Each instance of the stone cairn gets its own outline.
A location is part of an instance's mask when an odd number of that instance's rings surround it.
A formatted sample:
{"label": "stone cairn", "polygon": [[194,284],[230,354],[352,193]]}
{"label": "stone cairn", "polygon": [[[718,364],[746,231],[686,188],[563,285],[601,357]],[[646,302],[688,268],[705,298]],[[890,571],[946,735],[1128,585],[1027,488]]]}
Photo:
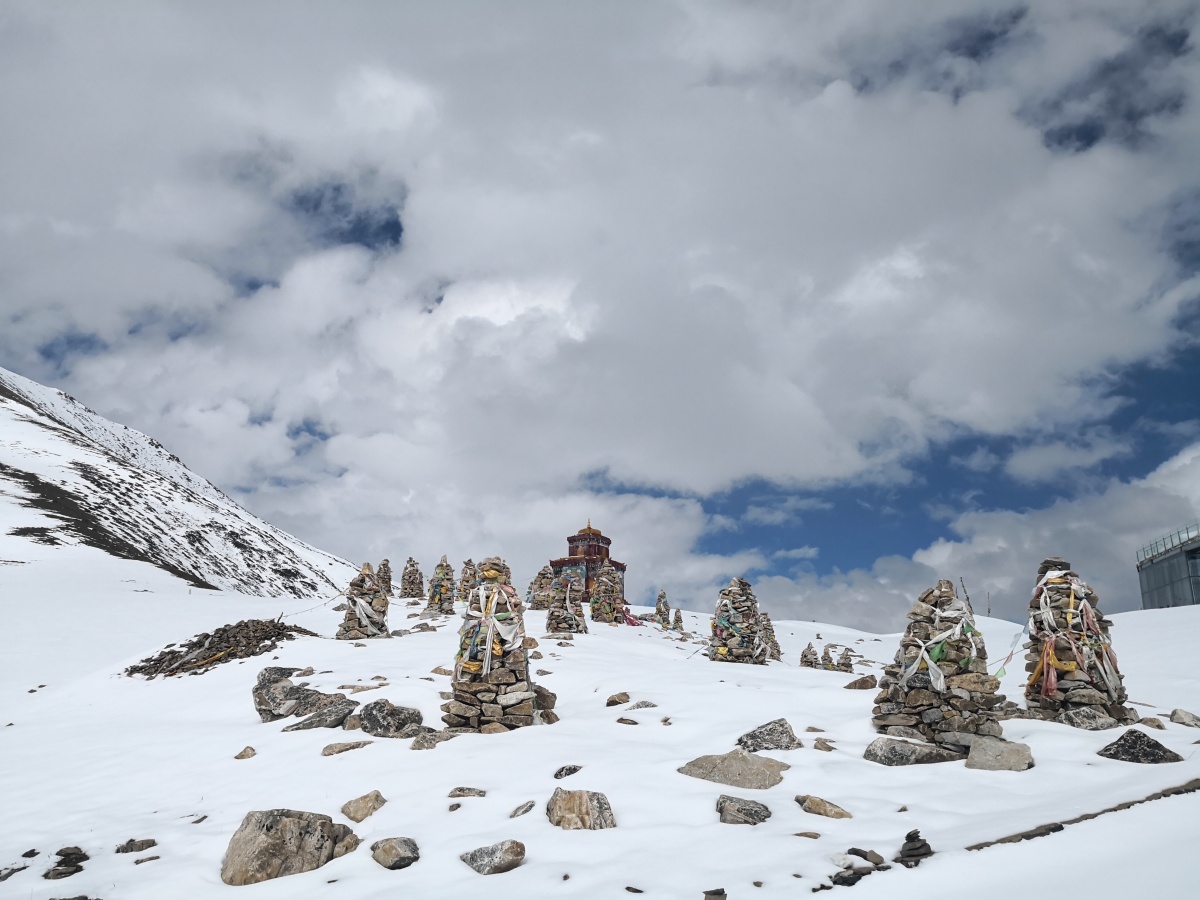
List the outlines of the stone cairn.
{"label": "stone cairn", "polygon": [[424,576],[415,560],[409,556],[401,577],[399,599],[422,599],[425,595]]}
{"label": "stone cairn", "polygon": [[819,668],[826,670],[833,670],[835,667],[831,654],[831,650],[830,645],[826,644],[823,649],[820,659]]}
{"label": "stone cairn", "polygon": [[762,612],[759,615],[759,627],[768,648],[768,659],[777,661],[781,660],[782,652],[778,641],[774,631],[773,624],[768,613]]}
{"label": "stone cairn", "polygon": [[598,622],[619,624],[625,621],[623,600],[616,571],[609,561],[605,560],[597,573],[590,601],[591,620]]}
{"label": "stone cairn", "polygon": [[454,590],[455,586],[453,570],[444,554],[437,565],[429,581],[429,592],[425,614],[454,614]]}
{"label": "stone cairn", "polygon": [[387,596],[391,597],[393,593],[392,571],[390,565],[390,561],[386,558],[381,561],[378,567],[376,577],[381,587]]}
{"label": "stone cairn", "polygon": [[681,608],[676,607],[673,612],[673,616],[671,624],[671,630],[683,632],[684,628],[682,613]]}
{"label": "stone cairn", "polygon": [[460,645],[453,676],[452,699],[442,705],[442,720],[448,727],[496,733],[541,722],[550,723],[558,720],[553,711],[554,695],[533,685],[529,676],[522,605],[516,590],[505,580],[503,560],[492,556],[479,563],[479,582],[470,592],[459,635]]}
{"label": "stone cairn", "polygon": [[338,640],[358,640],[381,637],[389,637],[387,622],[388,598],[369,563],[364,563],[360,572],[350,583],[345,592],[346,600],[344,618],[335,636]]}
{"label": "stone cairn", "polygon": [[963,743],[954,739],[960,735],[1002,736],[996,710],[1006,699],[997,692],[1001,683],[986,672],[987,654],[982,634],[977,630],[969,603],[958,598],[952,581],[940,580],[935,588],[924,590],[908,615],[910,622],[901,640],[894,662],[885,667],[873,713],[873,724],[880,733],[954,745],[948,749],[962,749]]}
{"label": "stone cairn", "polygon": [[555,577],[552,569],[547,563],[537,574],[531,582],[527,591],[526,602],[530,610],[544,610],[548,609],[551,597],[550,590],[551,583]]}
{"label": "stone cairn", "polygon": [[671,610],[665,590],[660,590],[657,594],[654,619],[657,623],[664,628],[671,628]]}
{"label": "stone cairn", "polygon": [[802,651],[800,659],[800,667],[815,668],[819,668],[819,659],[811,640]]}
{"label": "stone cairn", "polygon": [[455,600],[460,603],[465,603],[478,578],[475,564],[470,558],[464,561],[460,576],[455,592]]}
{"label": "stone cairn", "polygon": [[849,647],[845,647],[839,657],[834,667],[836,671],[850,673],[854,673],[853,660]]}
{"label": "stone cairn", "polygon": [[711,660],[742,663],[765,664],[768,657],[769,649],[760,628],[757,601],[749,583],[743,579],[734,577],[726,588],[720,592],[712,623],[712,631],[708,655]]}
{"label": "stone cairn", "polygon": [[582,604],[583,590],[579,585],[577,576],[570,572],[554,577],[549,588],[550,600],[547,613],[546,630],[551,633],[587,633],[587,626]]}
{"label": "stone cairn", "polygon": [[1029,606],[1029,639],[1026,643],[1026,671],[1031,672],[1025,691],[1030,717],[1052,719],[1078,727],[1111,727],[1115,722],[1128,724],[1136,720],[1136,715],[1126,706],[1127,698],[1109,636],[1110,621],[1104,618],[1098,607],[1099,597],[1071,568],[1069,562],[1058,556],[1043,561],[1039,567],[1037,581]]}

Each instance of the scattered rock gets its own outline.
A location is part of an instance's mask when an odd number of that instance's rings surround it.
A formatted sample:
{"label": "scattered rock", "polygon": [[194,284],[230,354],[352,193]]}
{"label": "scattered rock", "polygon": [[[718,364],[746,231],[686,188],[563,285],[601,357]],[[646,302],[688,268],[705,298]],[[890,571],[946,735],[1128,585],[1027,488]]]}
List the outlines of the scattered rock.
{"label": "scattered rock", "polygon": [[611,695],[606,702],[606,706],[610,707],[627,703],[630,701],[630,695],[626,692],[622,692]]}
{"label": "scattered rock", "polygon": [[44,873],[43,878],[50,880],[57,880],[71,876],[83,870],[82,863],[88,861],[90,857],[77,846],[70,846],[59,849],[56,854],[57,859],[54,865]]}
{"label": "scattered rock", "polygon": [[455,787],[448,793],[448,798],[482,797],[486,797],[486,790],[469,787]]}
{"label": "scattered rock", "polygon": [[853,680],[844,686],[845,689],[856,690],[866,690],[876,688],[878,683],[875,674],[869,674]]}
{"label": "scattered rock", "polygon": [[718,799],[716,805],[716,810],[720,815],[720,822],[728,824],[743,824],[756,825],[766,821],[772,815],[769,809],[765,804],[755,801],[722,794]]}
{"label": "scattered rock", "polygon": [[384,805],[387,801],[377,789],[345,803],[341,808],[342,814],[356,823],[363,821]]}
{"label": "scattered rock", "polygon": [[580,790],[568,791],[558,787],[547,804],[546,813],[550,823],[566,830],[597,830],[617,827],[607,796],[603,793]]}
{"label": "scattered rock", "polygon": [[525,845],[519,841],[513,840],[505,840],[495,844],[478,848],[463,854],[459,858],[478,873],[485,875],[507,872],[520,865],[525,856]]}
{"label": "scattered rock", "polygon": [[354,712],[359,703],[339,695],[333,695],[333,701],[321,707],[302,720],[281,730],[291,732],[316,728],[332,728],[341,726],[349,715]]}
{"label": "scattered rock", "polygon": [[410,725],[421,725],[423,718],[420,710],[396,706],[386,699],[379,699],[365,705],[359,712],[361,720],[361,729],[366,733],[376,737],[400,737],[405,728]]}
{"label": "scattered rock", "polygon": [[461,808],[462,804],[455,802],[457,803],[450,804],[448,808],[450,812],[456,811]]}
{"label": "scattered rock", "polygon": [[372,857],[377,863],[389,870],[397,870],[406,868],[420,859],[417,843],[413,839],[405,837],[393,837],[380,840],[371,845]]}
{"label": "scattered rock", "polygon": [[617,723],[629,725],[635,725],[640,724],[635,720],[624,717],[619,717],[616,721]]}
{"label": "scattered rock", "polygon": [[224,856],[221,872],[222,882],[231,885],[244,885],[313,870],[354,850],[361,841],[347,826],[334,823],[328,815],[284,809],[249,812],[231,839]]}
{"label": "scattered rock", "polygon": [[582,767],[581,765],[565,765],[556,770],[553,776],[556,779],[561,779],[574,774],[580,771]]}
{"label": "scattered rock", "polygon": [[535,805],[535,801],[530,800],[515,808],[510,814],[509,818],[515,818],[526,814],[532,810]]}
{"label": "scattered rock", "polygon": [[722,755],[709,755],[698,757],[676,770],[688,776],[741,788],[758,789],[770,788],[782,781],[782,772],[790,768],[789,764],[771,758],[754,755],[743,749],[739,748]]}
{"label": "scattered rock", "polygon": [[426,732],[417,735],[413,740],[411,745],[411,749],[416,750],[424,750],[433,749],[439,744],[445,741],[450,740],[458,736],[460,732],[456,732],[449,729],[444,729],[440,731]]}
{"label": "scattered rock", "polygon": [[808,813],[838,819],[853,818],[851,813],[837,805],[818,797],[811,795],[798,795],[794,798],[804,811]]}
{"label": "scattered rock", "polygon": [[864,753],[864,759],[886,766],[898,766],[936,763],[962,760],[965,755],[956,751],[932,745],[915,743],[890,737],[878,737],[869,744]]}
{"label": "scattered rock", "polygon": [[762,750],[789,750],[799,748],[803,746],[796,736],[790,724],[782,717],[759,726],[740,736],[736,741],[737,745],[747,751],[754,752]]}
{"label": "scattered rock", "polygon": [[1174,723],[1196,728],[1200,728],[1200,716],[1180,708],[1175,708],[1170,715],[1170,721]]}
{"label": "scattered rock", "polygon": [[1139,724],[1151,728],[1158,730],[1166,730],[1165,724],[1158,717],[1146,717],[1139,720]]}
{"label": "scattered rock", "polygon": [[655,708],[659,705],[651,701],[647,700],[642,700],[634,703],[626,709],[629,711],[647,708]]}
{"label": "scattered rock", "polygon": [[141,865],[141,864],[160,859],[161,857],[157,855],[151,855],[153,856],[144,857],[134,860],[134,865]]}
{"label": "scattered rock", "polygon": [[814,742],[814,749],[825,752],[832,752],[834,748],[829,742],[829,741],[823,738],[817,738]]}
{"label": "scattered rock", "polygon": [[816,832],[807,831],[809,832],[800,832],[793,834],[796,836],[811,839],[820,839],[820,834]]}
{"label": "scattered rock", "polygon": [[1088,706],[1070,708],[1064,710],[1056,717],[1054,721],[1077,728],[1090,731],[1105,730],[1118,727],[1120,723],[1115,719]]}
{"label": "scattered rock", "polygon": [[0,884],[12,876],[27,869],[28,865],[16,865],[14,866],[0,868]]}
{"label": "scattered rock", "polygon": [[156,839],[131,839],[115,848],[115,853],[140,853],[157,845]]}
{"label": "scattered rock", "polygon": [[234,756],[234,759],[241,760],[250,758],[256,756],[256,749],[248,745],[241,751]]}
{"label": "scattered rock", "polygon": [[1155,764],[1180,762],[1183,758],[1143,732],[1131,728],[1115,741],[1098,751],[1098,755],[1114,760],[1146,764]]}
{"label": "scattered rock", "polygon": [[1023,771],[1034,767],[1034,762],[1030,748],[1027,744],[1007,741],[999,738],[983,736],[977,736],[971,744],[965,766],[969,769],[975,769],[997,771]]}
{"label": "scattered rock", "polygon": [[365,741],[333,743],[326,745],[321,752],[321,756],[330,756],[361,748],[374,743],[373,741]]}

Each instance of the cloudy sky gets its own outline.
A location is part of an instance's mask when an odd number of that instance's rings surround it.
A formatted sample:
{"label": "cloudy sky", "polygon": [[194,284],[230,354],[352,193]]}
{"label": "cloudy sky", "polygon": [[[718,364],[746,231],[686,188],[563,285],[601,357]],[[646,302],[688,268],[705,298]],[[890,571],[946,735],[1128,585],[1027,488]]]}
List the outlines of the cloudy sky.
{"label": "cloudy sky", "polygon": [[0,22],[0,365],[67,391],[104,415],[149,433],[250,509],[312,543],[358,561],[507,556],[521,585],[590,517],[629,566],[629,598],[645,603],[662,586],[676,604],[709,609],[719,584],[745,574],[773,614],[871,627],[897,627],[915,594],[939,577],[963,578],[977,606],[1017,619],[1043,555],[1066,554],[1112,610],[1138,607],[1135,550],[1200,512],[1200,13],[1195,2],[807,2],[22,3],[5,0]]}

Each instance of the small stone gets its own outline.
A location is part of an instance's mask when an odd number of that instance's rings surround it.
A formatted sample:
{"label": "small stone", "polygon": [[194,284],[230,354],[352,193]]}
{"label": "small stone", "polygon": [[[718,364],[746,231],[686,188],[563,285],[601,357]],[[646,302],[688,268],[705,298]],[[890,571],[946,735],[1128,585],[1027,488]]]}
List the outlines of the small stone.
{"label": "small stone", "polygon": [[814,749],[825,752],[832,752],[834,748],[825,738],[817,738],[814,742]]}
{"label": "small stone", "polygon": [[606,706],[610,707],[627,703],[630,701],[630,695],[626,692],[620,692],[609,697],[606,702]]}
{"label": "small stone", "polygon": [[798,795],[794,798],[804,811],[808,813],[838,819],[854,818],[851,813],[837,805],[818,797],[811,795]]}
{"label": "small stone", "polygon": [[321,752],[321,756],[330,756],[361,748],[374,743],[373,741],[357,741],[351,742],[332,743],[325,746]]}
{"label": "small stone", "polygon": [[451,812],[456,811],[461,808],[462,804],[460,803],[454,803],[449,805],[448,810]]}
{"label": "small stone", "polygon": [[363,821],[384,805],[387,801],[378,790],[374,790],[344,804],[341,808],[342,814],[356,823]]}
{"label": "small stone", "polygon": [[431,674],[446,676],[453,676],[453,671],[442,666],[438,666],[431,670]]}
{"label": "small stone", "polygon": [[520,865],[525,856],[525,845],[519,841],[513,840],[505,840],[495,844],[479,848],[460,855],[460,859],[478,873],[486,875],[506,872]]}
{"label": "small stone", "polygon": [[648,700],[642,700],[634,703],[626,709],[630,711],[647,708],[656,708],[657,704]]}
{"label": "small stone", "polygon": [[548,670],[542,669],[536,669],[536,675],[540,677],[552,674],[552,672]]}
{"label": "small stone", "polygon": [[394,837],[380,840],[371,845],[372,856],[374,860],[386,869],[395,870],[406,868],[420,859],[417,843],[413,839],[405,837]]}
{"label": "small stone", "polygon": [[509,818],[515,818],[526,814],[532,810],[535,805],[535,801],[530,800],[515,808],[510,814]]}
{"label": "small stone", "polygon": [[157,845],[156,839],[131,839],[115,848],[115,853],[140,853]]}
{"label": "small stone", "polygon": [[625,717],[621,717],[616,720],[617,723],[629,725],[635,725],[640,724],[636,721]]}
{"label": "small stone", "polygon": [[486,796],[486,790],[469,787],[456,787],[451,790],[448,795],[449,798],[482,797]]}
{"label": "small stone", "polygon": [[581,765],[565,765],[556,770],[553,776],[556,779],[561,779],[574,774],[580,771],[582,767]]}
{"label": "small stone", "polygon": [[806,732],[813,733],[821,733],[825,731],[824,729],[814,726],[807,726],[805,729]]}
{"label": "small stone", "polygon": [[869,674],[853,680],[844,686],[845,689],[856,690],[867,690],[876,688],[878,684],[875,674]]}
{"label": "small stone", "polygon": [[766,821],[771,816],[771,812],[766,805],[756,801],[726,795],[722,795],[717,799],[716,810],[720,815],[720,822],[728,824],[743,824],[756,825]]}
{"label": "small stone", "polygon": [[256,750],[251,746],[246,746],[245,748],[234,756],[234,759],[242,760],[256,756]]}
{"label": "small stone", "polygon": [[139,865],[148,862],[160,859],[161,857],[157,855],[152,855],[154,856],[150,856],[137,859],[133,860],[135,865]]}
{"label": "small stone", "polygon": [[800,832],[793,834],[796,836],[811,839],[820,839],[820,834],[816,832],[807,831],[809,832]]}
{"label": "small stone", "polygon": [[1181,762],[1183,758],[1146,734],[1131,728],[1119,738],[1097,752],[1100,756],[1114,760],[1146,764],[1155,764]]}

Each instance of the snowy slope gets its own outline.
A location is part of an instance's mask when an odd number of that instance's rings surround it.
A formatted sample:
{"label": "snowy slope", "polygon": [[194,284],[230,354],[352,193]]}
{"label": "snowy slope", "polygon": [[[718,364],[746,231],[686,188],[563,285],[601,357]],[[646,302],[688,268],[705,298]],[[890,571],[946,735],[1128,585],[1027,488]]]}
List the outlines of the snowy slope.
{"label": "snowy slope", "polygon": [[[316,668],[312,686],[326,691],[384,676],[388,685],[356,696],[418,707],[435,726],[448,678],[430,673],[454,658],[456,620],[443,620],[438,630],[360,646],[329,640],[341,615],[297,600],[288,620],[328,636],[286,643],[276,655],[218,667],[204,676],[150,681],[121,677],[121,668],[167,643],[244,616],[291,613],[272,600],[189,589],[150,567],[80,547],[69,572],[49,557],[54,549],[26,543],[23,563],[0,567],[0,595],[29,595],[47,577],[63,586],[52,625],[32,643],[55,638],[72,658],[72,676],[29,648],[17,649],[0,677],[0,770],[0,868],[14,865],[29,848],[42,854],[0,886],[0,897],[159,898],[165,896],[290,898],[463,897],[595,898],[625,896],[627,885],[655,898],[700,898],[703,890],[723,886],[732,898],[806,897],[840,867],[831,858],[855,846],[894,856],[908,829],[919,828],[938,854],[914,871],[896,867],[845,889],[864,899],[956,895],[989,900],[1031,890],[1107,899],[1147,885],[1143,856],[1165,861],[1148,877],[1162,900],[1195,896],[1188,860],[1195,840],[1200,794],[1171,798],[1086,822],[1038,840],[968,852],[965,846],[1146,795],[1200,777],[1199,731],[1172,724],[1151,734],[1186,758],[1172,765],[1139,766],[1094,755],[1120,732],[1090,733],[1043,721],[1005,722],[1006,736],[1030,744],[1038,765],[1023,773],[970,771],[961,763],[891,769],[863,761],[873,691],[844,691],[849,675],[798,669],[798,652],[816,633],[866,654],[859,672],[878,671],[899,639],[804,622],[776,622],[785,662],[759,667],[715,664],[698,654],[699,640],[679,641],[657,629],[598,626],[566,648],[542,638],[543,613],[528,613],[528,633],[541,638],[540,682],[558,693],[561,723],[493,736],[466,735],[429,751],[412,751],[407,740],[378,739],[363,749],[323,758],[324,744],[368,736],[338,729],[282,733],[286,721],[262,724],[249,697],[256,673],[266,664]],[[352,827],[365,845],[319,870],[235,890],[218,879],[222,854],[246,811],[279,807],[322,812]],[[1115,615],[1114,639],[1132,696],[1145,716],[1177,706],[1200,710],[1200,682],[1190,658],[1200,636],[1200,608]],[[783,715],[804,738],[805,748],[768,754],[791,764],[781,785],[765,791],[735,789],[682,776],[675,769],[700,754],[727,752],[744,731]],[[564,832],[548,824],[543,806],[557,786],[606,792],[619,827],[598,832]],[[481,877],[457,860],[461,852],[510,837],[526,843],[527,861],[504,875]],[[774,815],[756,827],[720,824],[713,805],[722,792],[765,802]],[[385,871],[370,858],[370,843],[391,836],[411,836],[420,846],[421,860],[404,871]],[[49,851],[78,844],[92,856],[84,871],[62,883],[42,880]],[[377,788],[389,803],[359,825],[339,814],[342,803]],[[834,820],[805,814],[792,799],[798,793],[818,795],[851,810],[854,819]],[[998,663],[1018,628],[1010,623],[981,620],[993,657]],[[604,706],[608,695],[622,690],[658,706],[634,711]],[[488,790],[451,813],[447,793],[459,785]],[[115,855],[117,843],[150,836],[159,844],[145,854]],[[837,748],[831,754],[814,750],[806,726],[820,727]],[[9,633],[24,616],[7,605],[0,609],[0,633]],[[1009,696],[1020,696],[1020,665],[1004,681]],[[687,627],[704,634],[709,618],[686,613]],[[404,627],[409,608],[392,605],[392,628]],[[528,799],[537,802],[533,812],[513,820],[509,812]],[[570,762],[584,768],[559,782],[552,772]],[[0,557],[14,558],[14,539],[0,540]],[[251,760],[232,759],[247,744],[258,750]],[[101,597],[89,596],[87,585],[107,584]],[[161,857],[136,866],[133,857]]]}
{"label": "snowy slope", "polygon": [[0,368],[0,506],[5,532],[47,544],[85,544],[119,557],[147,561],[197,587],[214,587],[265,596],[322,597],[344,582],[348,563],[311,547],[251,515],[146,435],[104,419],[68,396]]}

